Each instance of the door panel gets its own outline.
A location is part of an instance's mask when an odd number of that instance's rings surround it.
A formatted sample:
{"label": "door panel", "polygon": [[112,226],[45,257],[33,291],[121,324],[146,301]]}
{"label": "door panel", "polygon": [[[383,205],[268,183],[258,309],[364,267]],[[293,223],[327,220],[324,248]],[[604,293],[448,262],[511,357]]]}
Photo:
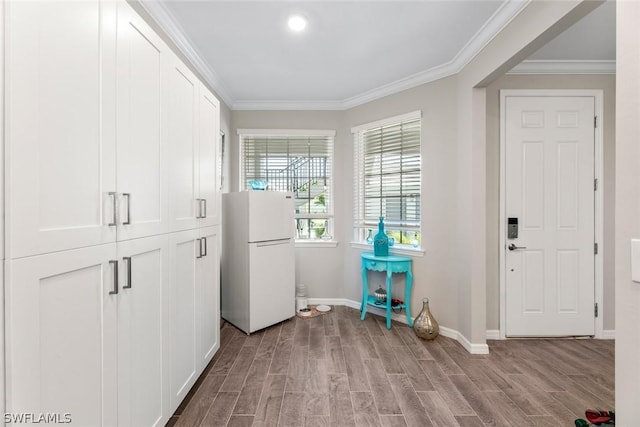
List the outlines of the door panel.
{"label": "door panel", "polygon": [[197,262],[199,229],[169,234],[170,254],[169,324],[170,372],[170,403],[172,413],[184,398],[198,377],[197,334],[198,323],[197,280]]}
{"label": "door panel", "polygon": [[117,295],[110,295],[114,285],[114,270],[109,261],[116,258],[116,244],[111,244],[15,260],[7,263],[8,279],[6,294],[7,384],[7,411],[11,413],[69,413],[73,421],[71,425],[117,425],[117,332],[116,327]]}
{"label": "door panel", "polygon": [[505,241],[522,249],[506,250],[506,335],[511,336],[539,336],[592,335],[596,332],[593,312],[595,279],[594,274],[594,127],[595,103],[593,97],[526,97],[510,96],[506,98],[505,148],[506,167],[505,176],[506,218],[518,217],[520,222],[519,237]]}
{"label": "door panel", "polygon": [[115,98],[115,34],[110,29],[108,19],[114,19],[114,4],[109,2],[85,1],[81,2],[7,2],[6,96],[7,126],[7,181],[10,189],[6,192],[8,256],[14,258],[115,241],[115,227],[110,228],[106,225],[111,222],[113,205],[108,193],[115,190],[115,142],[113,132],[115,128],[114,106]]}
{"label": "door panel", "polygon": [[198,224],[197,214],[198,182],[198,141],[196,131],[198,99],[198,81],[188,68],[181,63],[178,58],[171,55],[172,64],[167,75],[167,82],[168,88],[165,121],[165,126],[170,160],[169,167],[170,231],[177,231],[196,228]]}
{"label": "door panel", "polygon": [[206,212],[202,212],[205,217],[201,221],[201,226],[210,226],[219,224],[219,211],[218,170],[218,146],[220,135],[220,117],[219,101],[201,84],[200,89],[199,122],[199,192],[200,198],[204,200],[206,205]]}
{"label": "door panel", "polygon": [[276,243],[270,242],[249,244],[250,290],[249,294],[251,311],[250,322],[250,332],[261,329],[292,317],[295,315],[295,257],[293,245],[293,238],[287,241]]}
{"label": "door panel", "polygon": [[169,385],[168,370],[168,332],[167,295],[169,279],[168,272],[168,236],[163,235],[117,243],[118,257],[120,263],[120,288],[118,308],[118,344],[119,362],[118,369],[119,384],[118,426],[143,426],[164,425],[170,416],[167,390]]}
{"label": "door panel", "polygon": [[163,233],[167,231],[166,162],[166,143],[161,136],[162,95],[162,80],[164,64],[167,49],[162,41],[131,9],[125,2],[118,4],[118,42],[117,163],[117,183],[120,207],[119,212],[118,240],[123,240]]}
{"label": "door panel", "polygon": [[198,354],[200,361],[200,368],[203,369],[209,363],[220,346],[219,340],[220,296],[220,280],[219,227],[210,227],[202,229],[201,238],[205,238],[206,252],[199,260],[198,271],[199,311],[200,315],[199,322],[199,337]]}

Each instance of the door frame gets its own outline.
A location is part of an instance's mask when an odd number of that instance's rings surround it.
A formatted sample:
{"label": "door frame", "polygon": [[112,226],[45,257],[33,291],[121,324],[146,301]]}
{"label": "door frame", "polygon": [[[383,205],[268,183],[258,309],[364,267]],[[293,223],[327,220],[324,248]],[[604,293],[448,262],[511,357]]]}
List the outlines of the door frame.
{"label": "door frame", "polygon": [[506,120],[506,98],[516,96],[522,97],[537,96],[593,97],[595,104],[595,113],[597,117],[597,125],[594,131],[594,178],[598,181],[598,186],[594,196],[594,238],[598,245],[598,253],[595,257],[594,264],[594,299],[599,309],[598,316],[595,320],[594,338],[603,339],[604,306],[603,302],[604,286],[603,266],[604,254],[603,213],[604,180],[603,167],[603,128],[604,122],[603,99],[603,90],[597,89],[576,90],[572,89],[554,89],[550,90],[542,89],[508,89],[500,91],[500,166],[499,251],[500,303],[500,318],[499,335],[500,339],[506,339],[506,197],[505,185],[506,181],[506,158],[505,154],[506,144],[505,136]]}

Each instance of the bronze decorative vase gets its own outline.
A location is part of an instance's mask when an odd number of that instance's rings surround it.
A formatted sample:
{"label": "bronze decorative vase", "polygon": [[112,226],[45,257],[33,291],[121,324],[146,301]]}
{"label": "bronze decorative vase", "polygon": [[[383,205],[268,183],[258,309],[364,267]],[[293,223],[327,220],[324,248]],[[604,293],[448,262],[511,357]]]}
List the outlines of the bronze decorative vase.
{"label": "bronze decorative vase", "polygon": [[430,340],[435,339],[439,333],[439,327],[438,323],[432,314],[429,308],[429,302],[428,298],[423,298],[423,308],[414,321],[413,328],[417,336],[423,339]]}

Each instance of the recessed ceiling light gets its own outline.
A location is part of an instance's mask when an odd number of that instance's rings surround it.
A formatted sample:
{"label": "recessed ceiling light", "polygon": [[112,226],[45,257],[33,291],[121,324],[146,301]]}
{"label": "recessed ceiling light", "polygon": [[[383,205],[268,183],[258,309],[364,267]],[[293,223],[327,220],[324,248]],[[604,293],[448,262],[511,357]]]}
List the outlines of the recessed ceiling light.
{"label": "recessed ceiling light", "polygon": [[307,23],[306,19],[303,17],[299,15],[293,15],[289,18],[288,23],[288,25],[291,30],[298,32],[302,31],[306,27]]}

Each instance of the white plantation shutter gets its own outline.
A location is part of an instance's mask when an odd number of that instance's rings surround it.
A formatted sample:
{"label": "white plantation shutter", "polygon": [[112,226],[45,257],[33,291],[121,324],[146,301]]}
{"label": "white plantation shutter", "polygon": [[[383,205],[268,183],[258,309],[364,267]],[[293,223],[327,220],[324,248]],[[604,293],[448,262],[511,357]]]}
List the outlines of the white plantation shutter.
{"label": "white plantation shutter", "polygon": [[420,233],[421,209],[421,152],[420,147],[421,119],[420,111],[365,125],[352,129],[354,136],[354,165],[355,177],[354,206],[355,212],[354,225],[357,240],[363,240],[366,229],[375,229],[380,216],[384,217],[386,230],[395,231],[400,239],[399,243],[410,243],[416,233]]}
{"label": "white plantation shutter", "polygon": [[324,231],[324,221],[328,221],[332,216],[332,174],[334,131],[268,130],[237,130],[240,137],[241,163],[241,190],[250,188],[249,181],[257,179],[268,180],[268,191],[285,191],[294,193],[299,230],[303,230],[306,238],[318,238],[318,230]]}

